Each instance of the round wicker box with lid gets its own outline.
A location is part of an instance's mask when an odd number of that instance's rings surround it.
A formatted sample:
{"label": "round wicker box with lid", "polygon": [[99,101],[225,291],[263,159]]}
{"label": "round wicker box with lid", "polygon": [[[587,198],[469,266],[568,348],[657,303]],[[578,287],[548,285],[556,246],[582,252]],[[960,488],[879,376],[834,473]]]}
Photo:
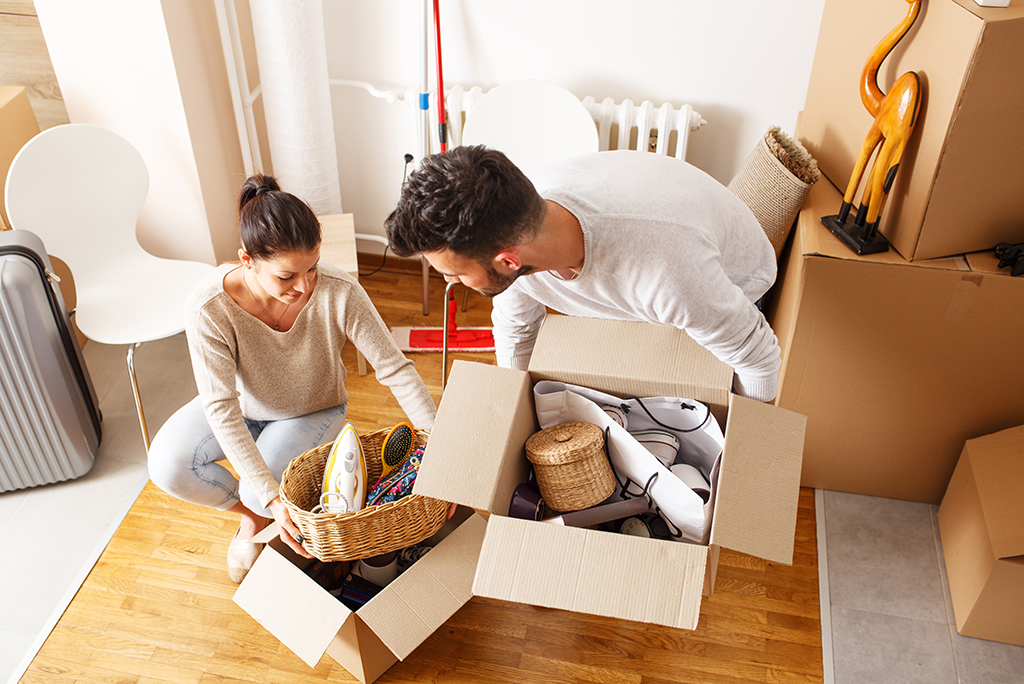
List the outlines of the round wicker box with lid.
{"label": "round wicker box with lid", "polygon": [[[326,463],[333,445],[329,441],[294,458],[283,474],[280,489],[281,498],[302,535],[304,548],[319,560],[327,562],[363,559],[411,546],[429,537],[441,528],[447,519],[448,503],[412,493],[395,501],[349,513],[313,513],[309,511],[319,502]],[[368,489],[382,474],[381,447],[389,430],[383,429],[359,435],[366,461]],[[423,446],[430,435],[427,431],[416,429],[415,446]]]}
{"label": "round wicker box with lid", "polygon": [[546,504],[555,511],[570,512],[588,508],[604,501],[615,489],[615,476],[604,450],[604,437],[602,429],[594,424],[582,422],[568,422],[549,427],[534,434],[528,439],[525,446],[527,455],[534,467],[537,483]]}

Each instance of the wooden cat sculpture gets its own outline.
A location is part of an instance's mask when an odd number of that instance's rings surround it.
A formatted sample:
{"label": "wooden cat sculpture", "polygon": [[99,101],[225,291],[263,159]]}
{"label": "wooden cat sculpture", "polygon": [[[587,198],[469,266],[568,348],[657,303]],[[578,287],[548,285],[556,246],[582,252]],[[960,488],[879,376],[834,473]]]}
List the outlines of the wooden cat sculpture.
{"label": "wooden cat sculpture", "polygon": [[[894,47],[906,34],[920,13],[921,0],[907,0],[910,5],[907,17],[875,47],[863,69],[861,81],[861,100],[874,119],[866,137],[853,171],[838,215],[822,217],[822,222],[838,237],[859,255],[888,251],[888,244],[877,232],[881,212],[896,175],[901,159],[918,117],[921,101],[921,86],[919,76],[914,72],[907,72],[898,78],[887,93],[883,93],[876,82],[879,67]],[[856,216],[851,222],[850,215],[856,193],[873,152],[881,145],[870,171]]]}

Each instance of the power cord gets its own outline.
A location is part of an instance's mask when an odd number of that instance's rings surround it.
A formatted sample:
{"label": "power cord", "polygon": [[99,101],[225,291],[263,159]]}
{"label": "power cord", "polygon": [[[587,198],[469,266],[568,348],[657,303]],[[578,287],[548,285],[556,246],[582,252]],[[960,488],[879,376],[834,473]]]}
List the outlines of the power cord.
{"label": "power cord", "polygon": [[[359,234],[355,237],[362,239],[372,240],[380,242],[385,246],[382,255],[382,262],[376,269],[366,274],[360,273],[358,277],[368,277],[373,275],[380,271],[385,266],[386,262],[387,253],[389,246],[387,240],[378,236]],[[407,153],[404,156],[405,165],[403,171],[403,184],[407,178],[408,168],[409,164],[414,160],[414,155]]]}
{"label": "power cord", "polygon": [[360,278],[368,277],[373,275],[380,271],[384,266],[386,262],[386,258],[387,254],[388,246],[389,245],[385,244],[382,256],[382,263],[374,270],[368,273],[359,273]]}

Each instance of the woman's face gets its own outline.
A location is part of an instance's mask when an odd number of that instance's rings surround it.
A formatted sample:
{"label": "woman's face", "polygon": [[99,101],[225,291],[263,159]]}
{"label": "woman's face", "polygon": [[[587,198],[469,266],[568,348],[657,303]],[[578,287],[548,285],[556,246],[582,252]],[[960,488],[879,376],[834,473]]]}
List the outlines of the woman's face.
{"label": "woman's face", "polygon": [[307,252],[283,252],[270,259],[252,259],[257,282],[268,295],[287,304],[295,303],[314,287],[317,275],[317,266],[320,256],[320,251],[319,247]]}

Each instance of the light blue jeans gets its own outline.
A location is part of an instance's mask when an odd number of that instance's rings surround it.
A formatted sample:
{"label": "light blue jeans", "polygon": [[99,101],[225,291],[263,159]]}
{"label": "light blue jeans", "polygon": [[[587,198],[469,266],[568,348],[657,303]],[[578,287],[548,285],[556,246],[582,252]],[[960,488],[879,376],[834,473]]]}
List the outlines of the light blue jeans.
{"label": "light blue jeans", "polygon": [[[223,510],[229,509],[239,501],[256,514],[269,518],[274,516],[260,502],[248,483],[238,481],[227,468],[217,462],[227,460],[210,427],[198,396],[173,414],[160,429],[152,441],[148,455],[151,480],[164,491],[178,499]],[[273,421],[244,420],[273,477],[278,481],[292,459],[321,444],[334,441],[344,427],[348,403],[296,418]]]}

